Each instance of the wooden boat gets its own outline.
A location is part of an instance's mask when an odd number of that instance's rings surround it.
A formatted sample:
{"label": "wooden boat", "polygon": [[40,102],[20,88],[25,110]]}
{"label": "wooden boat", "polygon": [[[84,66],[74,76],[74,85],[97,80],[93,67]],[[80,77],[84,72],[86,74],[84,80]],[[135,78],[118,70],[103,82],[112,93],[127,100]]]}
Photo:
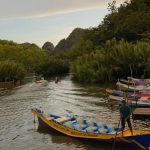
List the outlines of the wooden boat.
{"label": "wooden boat", "polygon": [[134,107],[136,106],[141,107],[150,107],[150,98],[148,97],[143,97],[135,99],[134,98],[130,98],[115,96],[111,95],[110,94],[109,99],[112,100],[116,101],[118,105],[121,105],[122,104],[122,100],[126,100],[128,105]]}
{"label": "wooden boat", "polygon": [[108,89],[107,87],[106,91],[108,94],[116,96],[129,97],[133,98],[138,97],[149,97],[150,99],[150,93],[144,93],[140,92],[142,93],[138,92],[134,93],[135,92],[123,92],[123,91]]}
{"label": "wooden boat", "polygon": [[131,135],[130,131],[127,129],[125,129],[124,133],[124,137],[122,137],[122,133],[121,133],[120,129],[113,125],[107,125],[104,123],[97,123],[92,120],[85,120],[84,118],[80,117],[75,117],[67,115],[65,116],[57,116],[48,112],[44,111],[39,110],[41,109],[35,108],[36,109],[31,109],[31,112],[38,117],[38,121],[40,126],[44,126],[49,128],[49,127],[54,129],[62,133],[72,137],[80,138],[95,139],[105,142],[109,142],[113,143],[115,139],[115,144],[120,144],[129,146],[138,147],[144,149],[148,149],[150,146],[150,131],[146,131],[136,130],[133,131],[133,135]]}
{"label": "wooden boat", "polygon": [[133,80],[129,81],[131,80],[127,80],[120,78],[122,79],[117,80],[123,84],[132,85],[136,85],[136,81],[131,81]]}
{"label": "wooden boat", "polygon": [[40,79],[42,76],[42,74],[37,76],[32,76],[24,77],[23,80],[24,83],[33,82],[37,80],[41,80]]}
{"label": "wooden boat", "polygon": [[138,97],[150,97],[150,93],[135,93],[135,96]]}
{"label": "wooden boat", "polygon": [[34,82],[39,83],[45,82],[44,81],[44,77],[42,77]]}
{"label": "wooden boat", "polygon": [[134,86],[135,85],[150,85],[150,81],[143,81],[135,80],[131,80],[119,79],[119,83],[120,81],[121,83]]}
{"label": "wooden boat", "polygon": [[107,87],[106,91],[107,93],[112,95],[117,96],[130,97],[134,97],[134,92],[124,92],[122,91],[109,89]]}
{"label": "wooden boat", "polygon": [[117,85],[119,90],[124,91],[133,91],[131,92],[136,91],[137,92],[138,91],[142,91],[142,90],[146,91],[150,91],[150,86],[148,85],[149,86],[141,85],[138,86],[126,85],[119,82],[117,82],[117,84],[115,85]]}
{"label": "wooden boat", "polygon": [[130,77],[127,77],[128,80],[135,81],[150,81],[150,79],[142,79]]}

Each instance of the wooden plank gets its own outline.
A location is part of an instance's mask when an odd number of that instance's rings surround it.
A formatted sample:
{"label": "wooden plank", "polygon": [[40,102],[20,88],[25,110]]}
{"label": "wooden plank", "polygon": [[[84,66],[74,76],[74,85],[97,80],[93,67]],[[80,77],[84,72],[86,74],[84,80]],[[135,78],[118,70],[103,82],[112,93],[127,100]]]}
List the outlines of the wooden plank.
{"label": "wooden plank", "polygon": [[150,115],[150,108],[136,108],[133,113],[133,115]]}

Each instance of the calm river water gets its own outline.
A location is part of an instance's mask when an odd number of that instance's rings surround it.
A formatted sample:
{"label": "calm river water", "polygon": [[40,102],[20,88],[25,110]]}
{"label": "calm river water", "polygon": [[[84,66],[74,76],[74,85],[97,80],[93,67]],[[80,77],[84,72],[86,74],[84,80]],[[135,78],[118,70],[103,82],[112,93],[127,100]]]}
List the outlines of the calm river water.
{"label": "calm river water", "polygon": [[[87,140],[72,138],[53,130],[42,129],[38,127],[37,117],[36,119],[36,123],[33,122],[35,117],[31,114],[30,109],[41,106],[45,110],[58,115],[64,115],[68,114],[82,116],[86,118],[93,118],[93,120],[100,123],[102,121],[108,123],[113,123],[117,125],[119,120],[118,106],[114,107],[113,111],[108,104],[108,96],[105,91],[106,88],[116,88],[115,84],[82,84],[75,82],[71,80],[71,75],[66,75],[61,77],[62,84],[58,85],[54,83],[54,78],[48,78],[45,82],[41,83],[30,83],[23,85],[16,89],[12,91],[7,95],[0,97],[0,150],[71,150],[111,150],[113,145],[107,145],[98,141],[92,140]],[[135,129],[150,130],[150,120],[145,118],[140,118],[142,119],[132,120]],[[115,146],[115,150],[125,149],[126,148]]]}

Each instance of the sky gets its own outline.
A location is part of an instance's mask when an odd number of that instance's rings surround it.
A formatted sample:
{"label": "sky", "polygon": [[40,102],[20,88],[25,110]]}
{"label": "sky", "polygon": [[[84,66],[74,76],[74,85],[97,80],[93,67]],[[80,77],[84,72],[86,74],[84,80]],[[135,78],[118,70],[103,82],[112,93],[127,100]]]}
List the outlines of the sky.
{"label": "sky", "polygon": [[[107,9],[109,3],[114,0],[0,0],[0,40],[11,40],[18,43],[26,43],[24,42],[34,43],[40,47],[42,47],[44,43],[48,41],[53,43],[55,47],[62,38],[67,38],[74,29],[78,27],[82,28],[86,28],[95,27],[99,25],[105,16],[109,13]],[[116,0],[116,6],[120,6],[126,0]]]}

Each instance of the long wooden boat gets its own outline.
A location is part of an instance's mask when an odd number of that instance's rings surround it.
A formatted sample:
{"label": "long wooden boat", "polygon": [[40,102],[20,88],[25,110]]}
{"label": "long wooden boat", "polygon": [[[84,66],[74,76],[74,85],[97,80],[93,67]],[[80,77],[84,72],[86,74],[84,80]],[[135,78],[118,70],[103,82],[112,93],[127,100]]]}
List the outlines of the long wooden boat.
{"label": "long wooden boat", "polygon": [[142,90],[146,91],[150,91],[150,86],[149,85],[147,86],[143,85],[135,86],[123,84],[119,82],[117,82],[116,85],[117,85],[119,90],[126,91],[133,91],[131,92],[136,91],[142,91]]}
{"label": "long wooden boat", "polygon": [[117,104],[121,105],[122,104],[122,100],[126,100],[128,105],[134,107],[136,106],[141,107],[150,107],[150,101],[149,97],[142,97],[137,99],[129,98],[122,97],[110,95],[109,98],[111,100],[113,100],[117,102]]}
{"label": "long wooden boat", "polygon": [[37,76],[32,76],[24,77],[23,79],[23,83],[35,82],[36,80],[40,80],[40,79],[42,76],[42,74]]}
{"label": "long wooden boat", "polygon": [[142,79],[130,77],[127,77],[128,80],[135,81],[150,81],[150,79]]}
{"label": "long wooden boat", "polygon": [[38,117],[38,121],[40,126],[44,126],[49,128],[49,127],[54,129],[62,133],[72,137],[80,138],[95,139],[105,142],[109,142],[113,143],[115,139],[115,144],[120,144],[129,146],[136,147],[143,149],[148,149],[150,146],[150,131],[146,131],[136,130],[133,131],[133,135],[131,135],[130,130],[126,129],[125,129],[123,138],[121,131],[115,126],[111,124],[109,125],[106,124],[101,122],[102,123],[97,123],[92,120],[87,120],[81,117],[75,117],[77,118],[68,115],[64,116],[58,116],[45,111],[41,111],[40,109],[36,108],[35,109],[31,109],[31,112]]}
{"label": "long wooden boat", "polygon": [[135,86],[138,85],[150,85],[150,81],[146,81],[132,80],[126,80],[121,78],[120,80],[119,78],[119,82],[121,82],[121,83],[134,86],[135,84]]}
{"label": "long wooden boat", "polygon": [[119,90],[115,90],[109,89],[107,87],[106,91],[108,94],[116,96],[130,97],[134,97],[134,92],[124,92]]}
{"label": "long wooden boat", "polygon": [[149,97],[150,99],[150,93],[146,93],[140,92],[142,93],[138,92],[134,93],[135,92],[123,92],[123,91],[108,89],[107,87],[106,91],[108,94],[116,96],[127,97],[135,98],[136,97]]}

